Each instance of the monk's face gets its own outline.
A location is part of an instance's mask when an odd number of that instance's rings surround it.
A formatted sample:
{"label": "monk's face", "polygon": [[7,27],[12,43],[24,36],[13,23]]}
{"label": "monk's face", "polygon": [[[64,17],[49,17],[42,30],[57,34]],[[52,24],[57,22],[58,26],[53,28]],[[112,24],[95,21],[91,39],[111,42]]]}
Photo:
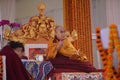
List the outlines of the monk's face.
{"label": "monk's face", "polygon": [[56,30],[56,36],[58,40],[64,40],[66,36],[65,31],[66,30],[62,27],[58,27]]}
{"label": "monk's face", "polygon": [[21,56],[22,54],[22,48],[17,48],[13,50],[15,51],[14,52],[17,54],[19,55],[17,56]]}

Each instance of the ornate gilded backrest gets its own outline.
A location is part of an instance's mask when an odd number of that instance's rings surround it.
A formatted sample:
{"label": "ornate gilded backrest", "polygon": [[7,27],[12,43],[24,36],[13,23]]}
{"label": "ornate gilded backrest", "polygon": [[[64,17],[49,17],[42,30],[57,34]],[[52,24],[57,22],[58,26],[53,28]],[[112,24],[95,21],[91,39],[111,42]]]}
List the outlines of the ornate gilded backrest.
{"label": "ornate gilded backrest", "polygon": [[11,30],[7,28],[5,31],[4,36],[5,39],[13,41],[18,41],[26,44],[27,42],[27,44],[30,43],[38,43],[36,44],[43,43],[47,43],[47,42],[49,39],[54,37],[55,22],[54,21],[51,17],[48,17],[44,15],[44,11],[46,7],[45,7],[44,3],[42,3],[38,4],[38,7],[37,7],[40,13],[39,12],[39,16],[34,16],[30,18],[29,22],[21,26],[21,28],[12,32]]}

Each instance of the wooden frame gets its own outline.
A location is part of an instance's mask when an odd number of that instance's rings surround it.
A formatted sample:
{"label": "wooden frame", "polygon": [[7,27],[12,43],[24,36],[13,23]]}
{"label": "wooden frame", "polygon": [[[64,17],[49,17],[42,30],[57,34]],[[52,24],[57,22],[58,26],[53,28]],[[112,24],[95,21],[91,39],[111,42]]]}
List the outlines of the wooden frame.
{"label": "wooden frame", "polygon": [[46,55],[47,51],[48,44],[25,44],[25,54],[28,58],[28,59],[32,60],[30,59],[35,60],[37,55],[38,58],[44,57],[42,56]]}

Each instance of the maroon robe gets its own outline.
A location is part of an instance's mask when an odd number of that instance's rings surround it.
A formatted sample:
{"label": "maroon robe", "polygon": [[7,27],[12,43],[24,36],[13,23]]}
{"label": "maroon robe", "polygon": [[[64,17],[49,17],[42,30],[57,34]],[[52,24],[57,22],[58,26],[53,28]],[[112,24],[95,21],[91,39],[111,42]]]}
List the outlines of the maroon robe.
{"label": "maroon robe", "polygon": [[23,59],[28,60],[28,57],[26,56],[22,56],[19,58]]}
{"label": "maroon robe", "polygon": [[88,62],[83,62],[76,60],[69,59],[69,58],[59,54],[57,54],[57,56],[53,59],[50,60],[50,61],[52,64],[54,68],[50,73],[48,76],[49,77],[53,75],[53,73],[68,72],[87,72],[85,73],[94,72],[103,72],[103,69],[97,69],[92,65]]}
{"label": "maroon robe", "polygon": [[23,64],[18,56],[13,50],[10,46],[6,46],[0,51],[0,55],[2,55],[6,56],[6,76],[7,80],[34,80],[32,78],[25,68]]}

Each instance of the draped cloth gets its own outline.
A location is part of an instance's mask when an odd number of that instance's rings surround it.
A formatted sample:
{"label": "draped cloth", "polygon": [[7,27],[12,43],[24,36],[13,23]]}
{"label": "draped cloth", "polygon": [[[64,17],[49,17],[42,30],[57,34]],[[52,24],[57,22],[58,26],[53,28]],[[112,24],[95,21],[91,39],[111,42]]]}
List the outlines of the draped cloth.
{"label": "draped cloth", "polygon": [[7,78],[6,76],[7,79],[5,80],[34,80],[32,78],[25,68],[23,64],[18,56],[13,50],[10,46],[6,46],[0,51],[0,55],[2,55],[6,56],[6,72]]}
{"label": "draped cloth", "polygon": [[93,72],[99,72],[103,70],[96,69],[93,65],[92,65],[88,62],[84,62],[76,60],[69,59],[69,58],[59,54],[57,54],[56,58],[50,60],[50,61],[52,64],[54,68],[55,69],[59,69],[61,70],[57,72],[63,72],[63,71],[67,72],[65,71],[70,72],[70,71],[73,72],[71,71],[82,72],[88,72],[86,73]]}
{"label": "draped cloth", "polygon": [[44,79],[49,73],[53,68],[52,63],[51,65],[50,61],[44,61],[39,63],[41,64],[39,64],[34,60],[22,60],[23,63],[26,68],[31,75],[33,76],[34,80],[44,80]]}
{"label": "draped cloth", "polygon": [[22,61],[25,67],[29,73],[33,76],[34,80],[40,80],[37,78],[40,73],[39,68],[39,64],[36,64],[38,63],[34,60],[27,60],[23,59]]}
{"label": "draped cloth", "polygon": [[40,64],[39,71],[40,69],[40,73],[37,80],[44,80],[44,79],[50,72],[53,68],[53,66],[50,61],[44,61]]}
{"label": "draped cloth", "polygon": [[83,62],[76,60],[69,59],[69,58],[59,54],[57,54],[56,58],[50,60],[51,64],[52,62],[53,67],[54,67],[48,75],[48,79],[50,76],[52,78],[53,77],[55,73],[70,72],[84,72],[88,73],[93,72],[103,72],[103,70],[101,69],[97,69],[88,62]]}

